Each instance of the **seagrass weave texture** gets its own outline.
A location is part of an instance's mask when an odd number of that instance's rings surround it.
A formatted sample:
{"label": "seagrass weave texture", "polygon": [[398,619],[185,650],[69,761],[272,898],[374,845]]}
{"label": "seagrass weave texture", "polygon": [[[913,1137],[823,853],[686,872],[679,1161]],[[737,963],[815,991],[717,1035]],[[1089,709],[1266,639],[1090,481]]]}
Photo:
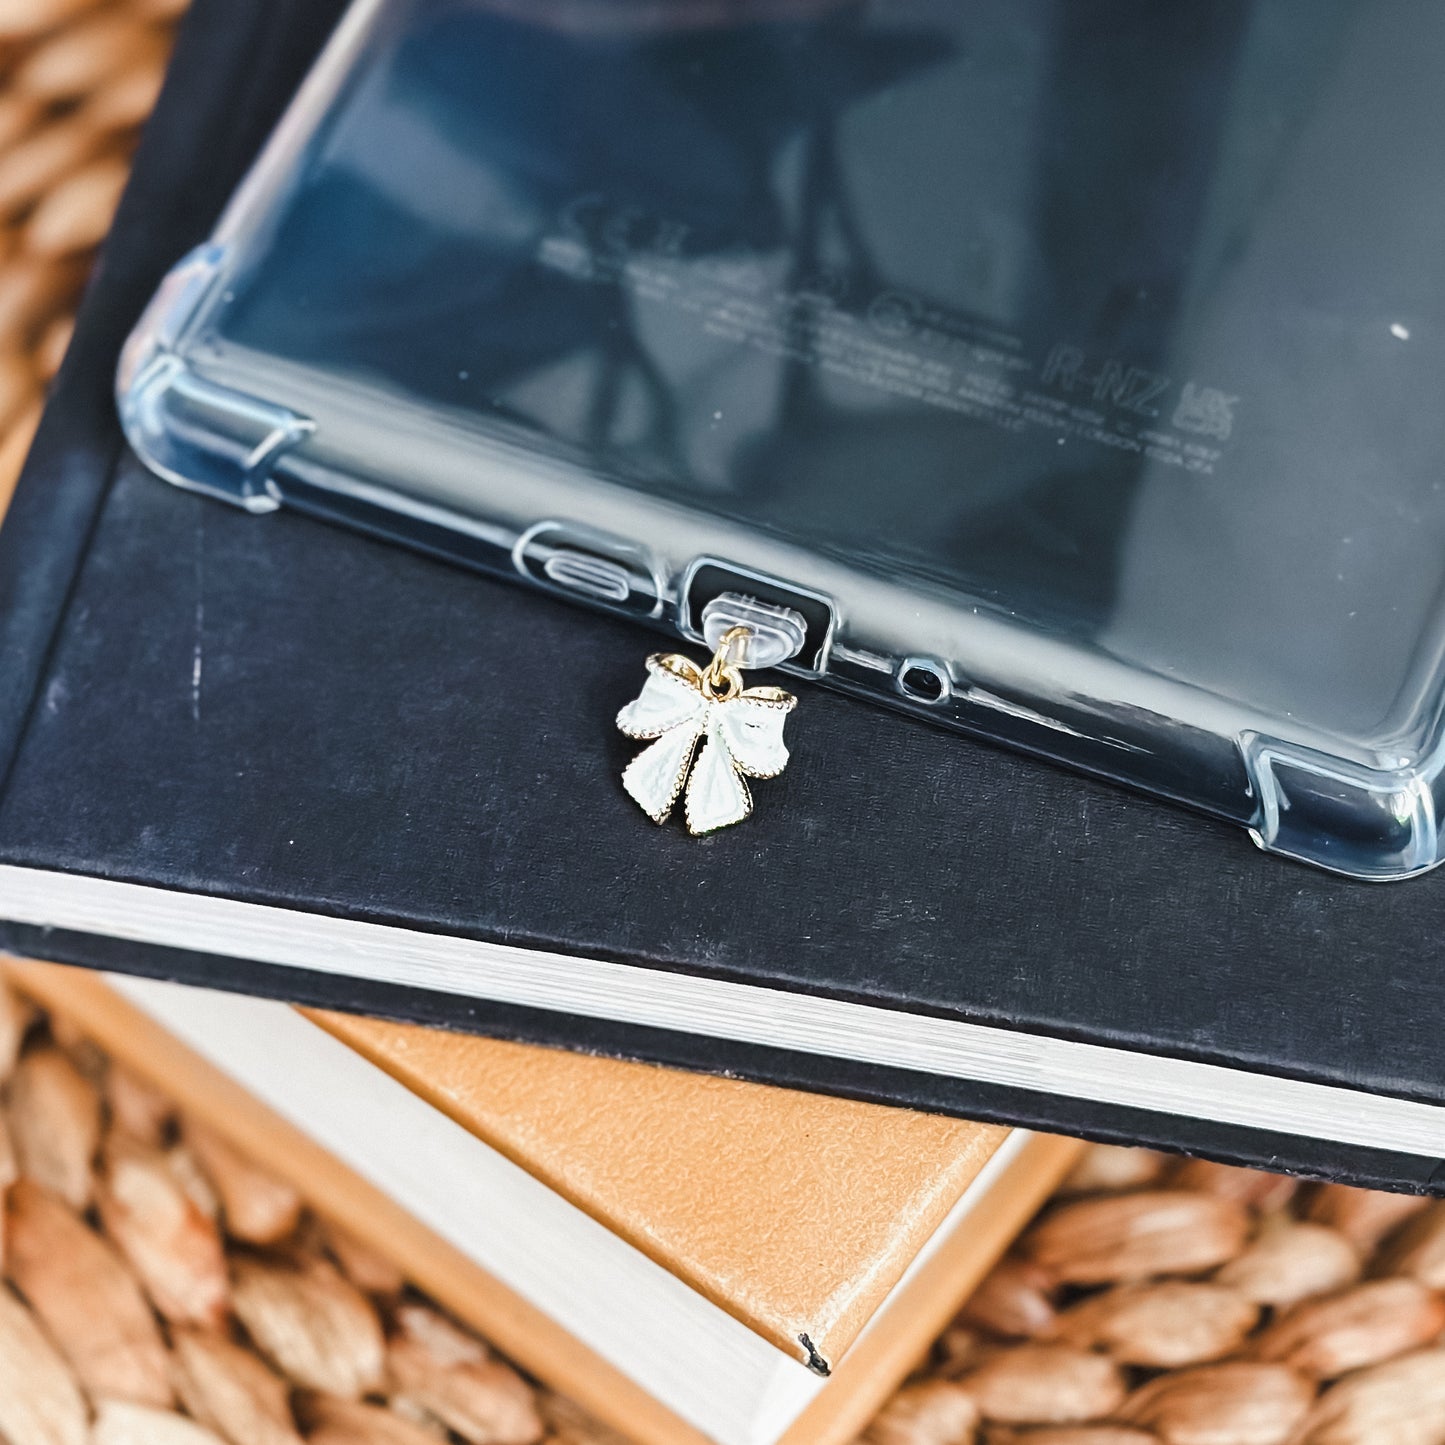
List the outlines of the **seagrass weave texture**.
{"label": "seagrass weave texture", "polygon": [[1280,1175],[1102,1145],[1092,1149],[938,1342],[928,1362],[870,1426],[869,1445],[1261,1445],[1440,1445],[1445,1436],[1445,1202],[1331,1185],[1307,1185]]}
{"label": "seagrass weave texture", "polygon": [[44,387],[59,365],[69,339],[76,303],[123,186],[137,135],[155,100],[183,0],[0,0],[0,501],[7,500],[39,416]]}

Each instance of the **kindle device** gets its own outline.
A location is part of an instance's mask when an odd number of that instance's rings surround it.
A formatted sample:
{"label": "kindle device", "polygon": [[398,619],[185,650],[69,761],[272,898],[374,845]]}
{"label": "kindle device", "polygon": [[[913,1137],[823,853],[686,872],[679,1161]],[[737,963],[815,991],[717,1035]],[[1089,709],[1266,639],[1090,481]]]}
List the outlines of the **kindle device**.
{"label": "kindle device", "polygon": [[[1164,7],[1151,0],[657,3],[614,0],[359,0],[208,240],[173,271],[130,346],[119,384],[127,433],[144,460],[171,480],[263,513],[285,505],[357,525],[697,640],[704,606],[724,591],[792,608],[802,622],[793,672],[1186,803],[1246,827],[1263,847],[1365,879],[1399,879],[1439,863],[1445,648],[1445,108],[1445,9],[1429,0],[1218,0]],[[945,798],[934,822],[943,835],[967,827],[970,799]]]}

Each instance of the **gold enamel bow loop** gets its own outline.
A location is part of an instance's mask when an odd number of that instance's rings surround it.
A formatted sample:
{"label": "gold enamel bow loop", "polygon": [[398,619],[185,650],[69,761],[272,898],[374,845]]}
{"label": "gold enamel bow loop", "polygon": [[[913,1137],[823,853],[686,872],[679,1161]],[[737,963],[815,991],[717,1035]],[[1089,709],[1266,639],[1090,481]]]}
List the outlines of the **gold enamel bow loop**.
{"label": "gold enamel bow loop", "polygon": [[659,824],[665,821],[685,788],[685,819],[692,834],[702,834],[742,821],[753,811],[747,779],[776,777],[786,765],[789,755],[783,741],[783,725],[798,699],[777,687],[745,687],[736,657],[749,635],[748,628],[736,627],[725,633],[706,668],[679,654],[655,654],[647,659],[648,678],[639,696],[620,711],[616,724],[628,737],[651,742],[623,772],[624,790]]}

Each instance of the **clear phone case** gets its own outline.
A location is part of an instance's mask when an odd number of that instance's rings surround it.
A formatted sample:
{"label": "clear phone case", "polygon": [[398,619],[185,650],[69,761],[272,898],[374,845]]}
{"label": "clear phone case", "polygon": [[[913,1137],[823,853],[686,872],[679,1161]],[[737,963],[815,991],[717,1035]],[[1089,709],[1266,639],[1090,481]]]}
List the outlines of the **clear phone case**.
{"label": "clear phone case", "polygon": [[788,669],[1235,820],[1266,848],[1363,879],[1400,879],[1441,862],[1445,585],[1445,8],[1431,0],[845,0],[359,0],[211,239],[174,269],[128,345],[118,384],[125,428],[137,451],[165,478],[258,511],[300,507],[698,639],[703,606],[727,590],[800,613],[804,640]]}

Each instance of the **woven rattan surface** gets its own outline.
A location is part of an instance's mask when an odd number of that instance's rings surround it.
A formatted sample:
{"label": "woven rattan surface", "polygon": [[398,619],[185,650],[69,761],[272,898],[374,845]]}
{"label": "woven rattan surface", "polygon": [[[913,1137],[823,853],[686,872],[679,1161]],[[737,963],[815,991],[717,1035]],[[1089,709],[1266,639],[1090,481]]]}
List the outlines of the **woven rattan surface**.
{"label": "woven rattan surface", "polygon": [[1438,1445],[1445,1437],[1445,1202],[1359,1190],[1136,1150],[1099,1146],[1090,1152],[936,1345],[928,1362],[870,1427],[874,1445],[951,1445],[980,1439],[990,1445],[1322,1445]]}
{"label": "woven rattan surface", "polygon": [[78,297],[123,186],[136,138],[158,92],[176,20],[184,4],[176,0],[0,0],[0,500],[7,500],[38,418],[43,390],[64,354]]}

